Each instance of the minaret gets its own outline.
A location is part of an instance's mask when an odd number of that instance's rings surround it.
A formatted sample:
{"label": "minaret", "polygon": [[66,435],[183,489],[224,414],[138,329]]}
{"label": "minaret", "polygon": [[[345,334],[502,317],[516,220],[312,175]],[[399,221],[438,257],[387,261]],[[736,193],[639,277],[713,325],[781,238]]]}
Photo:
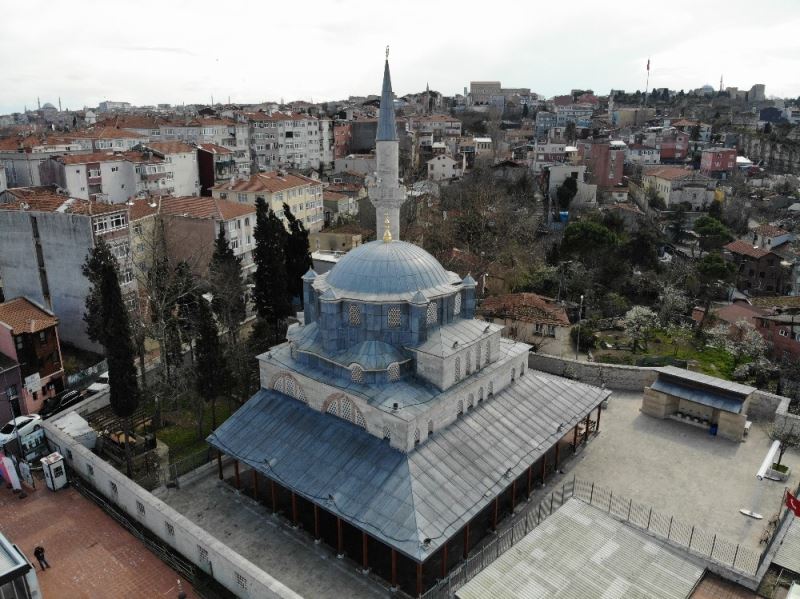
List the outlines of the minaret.
{"label": "minaret", "polygon": [[369,198],[376,210],[376,233],[380,232],[385,218],[389,220],[388,230],[393,240],[399,240],[399,212],[401,204],[406,200],[406,188],[399,183],[399,148],[388,59],[389,50],[387,45],[385,66],[376,139],[377,171],[369,186]]}

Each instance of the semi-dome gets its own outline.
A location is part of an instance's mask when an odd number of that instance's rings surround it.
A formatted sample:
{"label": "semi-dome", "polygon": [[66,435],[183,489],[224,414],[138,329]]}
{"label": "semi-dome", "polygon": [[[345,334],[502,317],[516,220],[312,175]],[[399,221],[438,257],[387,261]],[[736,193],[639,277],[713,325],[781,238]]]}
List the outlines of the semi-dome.
{"label": "semi-dome", "polygon": [[454,292],[454,286],[461,282],[457,274],[446,271],[435,258],[423,249],[413,244],[401,241],[374,241],[362,245],[350,251],[327,273],[326,282],[335,292],[338,297],[395,296],[399,299],[410,299],[420,290],[430,297]]}

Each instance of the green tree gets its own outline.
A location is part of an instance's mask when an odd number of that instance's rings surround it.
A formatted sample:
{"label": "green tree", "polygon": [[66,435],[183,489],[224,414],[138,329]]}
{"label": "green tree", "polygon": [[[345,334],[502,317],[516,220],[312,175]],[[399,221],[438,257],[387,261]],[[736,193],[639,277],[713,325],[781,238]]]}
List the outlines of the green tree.
{"label": "green tree", "polygon": [[215,241],[215,247],[209,268],[209,287],[212,294],[212,309],[219,322],[226,331],[230,346],[237,343],[239,326],[246,316],[245,287],[241,272],[241,258],[235,255],[226,238],[223,224],[220,223],[218,235]]}
{"label": "green tree", "polygon": [[118,277],[116,260],[104,240],[100,238],[95,246],[90,252],[83,266],[83,274],[90,282],[90,290],[85,303],[86,309],[84,316],[89,338],[103,346],[106,354],[110,389],[110,403],[113,413],[123,421],[123,428],[127,474],[130,478],[133,473],[132,459],[129,440],[131,431],[131,417],[135,412],[139,403],[139,388],[134,364],[135,352],[132,338],[128,312],[123,299]]}
{"label": "green tree", "polygon": [[669,220],[668,229],[671,238],[674,243],[679,244],[687,237],[687,221],[686,210],[683,205],[679,205],[670,216]]}
{"label": "green tree", "polygon": [[707,251],[718,250],[726,243],[732,240],[733,236],[727,227],[713,217],[704,215],[696,220],[694,226],[694,230],[700,237],[700,245],[701,249]]}
{"label": "green tree", "polygon": [[712,252],[705,255],[697,264],[696,268],[700,285],[699,294],[704,306],[703,316],[697,330],[698,334],[701,332],[709,314],[712,300],[733,278],[736,270],[734,265],[724,259],[720,253]]}
{"label": "green tree", "polygon": [[198,336],[199,304],[201,300],[196,281],[190,267],[186,261],[180,261],[175,269],[175,282],[177,301],[177,320],[182,342],[188,345],[191,359],[194,360],[194,342]]}
{"label": "green tree", "polygon": [[529,108],[528,104],[524,104],[522,110],[522,118],[524,119],[528,117],[529,115]]}
{"label": "green tree", "polygon": [[[211,404],[212,424],[212,429],[216,429],[216,400],[228,389],[230,381],[229,367],[220,342],[218,328],[211,310],[205,300],[201,299],[198,304],[198,314],[196,352],[196,357],[194,365],[194,373],[197,391],[203,400]],[[198,436],[202,439],[203,425],[203,411],[202,404],[198,414]]]}
{"label": "green tree", "polygon": [[303,286],[302,277],[313,265],[308,239],[309,234],[302,222],[293,215],[289,206],[284,202],[283,210],[288,226],[289,232],[285,239],[285,251],[287,286],[290,301],[295,297],[299,297],[302,307],[303,301]]}
{"label": "green tree", "polygon": [[664,200],[660,193],[652,186],[648,186],[645,190],[645,198],[649,207],[653,209],[660,210],[666,210],[666,205]]}
{"label": "green tree", "polygon": [[766,353],[767,345],[765,341],[753,324],[743,318],[733,324],[722,324],[714,328],[710,333],[714,345],[728,351],[734,359],[733,368],[737,366],[746,358],[756,361]]}
{"label": "green tree", "polygon": [[574,143],[577,138],[577,133],[576,126],[575,122],[568,122],[565,127],[564,132],[564,136],[567,143]]}
{"label": "green tree", "polygon": [[565,228],[560,252],[578,257],[587,265],[600,262],[607,256],[608,252],[616,248],[619,242],[618,237],[606,227],[596,222],[590,221],[580,221],[571,223]]}
{"label": "green tree", "polygon": [[287,236],[284,226],[272,210],[268,208],[264,200],[259,198],[256,204],[256,215],[254,261],[256,265],[253,298],[257,314],[272,327],[273,335],[276,341],[279,331],[279,325],[291,312],[287,287],[287,275],[285,250],[287,243]]}

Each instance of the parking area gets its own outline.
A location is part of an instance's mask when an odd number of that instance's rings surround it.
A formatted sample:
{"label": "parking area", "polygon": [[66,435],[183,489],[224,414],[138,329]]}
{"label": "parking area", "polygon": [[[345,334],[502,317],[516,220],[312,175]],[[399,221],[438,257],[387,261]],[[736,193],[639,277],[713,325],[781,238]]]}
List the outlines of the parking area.
{"label": "parking area", "polygon": [[[781,505],[785,485],[797,486],[797,470],[800,466],[800,455],[796,452],[787,452],[783,461],[794,469],[788,483],[757,479],[755,475],[771,443],[762,424],[754,423],[745,442],[740,443],[713,436],[704,431],[676,421],[658,419],[640,413],[642,393],[614,393],[607,409],[602,413],[601,432],[581,455],[567,465],[566,475],[593,482],[619,494],[650,505],[656,510],[724,537],[733,542],[759,548],[759,540],[769,518],[776,513]],[[756,520],[740,513],[740,508],[763,514],[764,520]]]}

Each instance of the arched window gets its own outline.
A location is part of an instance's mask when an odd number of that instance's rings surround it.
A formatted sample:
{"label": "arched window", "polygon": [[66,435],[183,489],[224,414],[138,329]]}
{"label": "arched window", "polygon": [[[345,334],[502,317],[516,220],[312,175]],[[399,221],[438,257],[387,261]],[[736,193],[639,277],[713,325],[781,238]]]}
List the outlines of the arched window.
{"label": "arched window", "polygon": [[401,323],[401,312],[400,308],[396,307],[392,307],[388,309],[388,314],[387,318],[389,327],[394,328],[399,327]]}
{"label": "arched window", "polygon": [[467,409],[468,411],[472,409],[474,406],[474,395],[475,394],[471,393],[468,396]]}
{"label": "arched window", "polygon": [[293,360],[297,358],[297,345],[295,342],[291,342],[290,345],[290,354]]}
{"label": "arched window", "polygon": [[466,374],[467,376],[471,374],[472,362],[472,356],[471,351],[468,350],[466,354],[465,361],[465,368]]}
{"label": "arched window", "polygon": [[493,383],[491,380],[488,384],[488,397],[493,397]]}
{"label": "arched window", "polygon": [[[323,411],[348,421],[361,427],[366,429],[366,423],[362,413],[351,399],[343,394],[339,393],[328,397],[323,404]],[[384,435],[388,432],[388,428],[384,427]]]}
{"label": "arched window", "polygon": [[511,375],[511,382],[514,382],[516,378],[516,368],[512,368]]}
{"label": "arched window", "polygon": [[414,434],[414,444],[415,446],[419,444],[420,442],[420,432],[419,428],[416,428]]}
{"label": "arched window", "polygon": [[457,417],[461,417],[463,415],[464,411],[464,405],[463,400],[459,399],[457,403]]}
{"label": "arched window", "polygon": [[388,426],[385,425],[383,428],[383,438],[386,440],[390,440],[391,436],[390,430]]}
{"label": "arched window", "polygon": [[525,372],[525,365],[523,361],[520,366],[520,378],[522,378],[524,376]]}
{"label": "arched window", "polygon": [[475,367],[476,371],[480,370],[481,364],[481,345],[479,342],[476,347],[476,362]]}
{"label": "arched window", "polygon": [[479,397],[478,401],[479,403],[483,401],[484,397],[484,388],[481,386],[479,389]]}
{"label": "arched window", "polygon": [[271,387],[274,390],[294,398],[303,402],[307,402],[305,394],[301,386],[293,376],[287,373],[283,373],[276,376],[273,380]]}
{"label": "arched window", "polygon": [[490,362],[490,354],[491,348],[490,343],[487,339],[485,347],[485,365],[488,365]]}
{"label": "arched window", "polygon": [[429,437],[433,435],[434,431],[434,425],[432,420],[429,420],[428,423],[428,435]]}
{"label": "arched window", "polygon": [[358,384],[364,384],[365,380],[364,371],[358,364],[355,364],[350,367],[351,373],[351,381]]}
{"label": "arched window", "polygon": [[462,294],[458,293],[454,295],[454,315],[459,315],[461,311],[461,295]]}
{"label": "arched window", "polygon": [[391,382],[397,382],[400,378],[400,367],[399,363],[395,362],[389,365],[387,369],[388,379]]}
{"label": "arched window", "polygon": [[437,302],[433,301],[428,304],[426,316],[426,321],[429,326],[438,322],[438,311]]}
{"label": "arched window", "polygon": [[460,357],[456,357],[455,359],[454,366],[454,381],[458,383],[461,379],[461,362]]}

